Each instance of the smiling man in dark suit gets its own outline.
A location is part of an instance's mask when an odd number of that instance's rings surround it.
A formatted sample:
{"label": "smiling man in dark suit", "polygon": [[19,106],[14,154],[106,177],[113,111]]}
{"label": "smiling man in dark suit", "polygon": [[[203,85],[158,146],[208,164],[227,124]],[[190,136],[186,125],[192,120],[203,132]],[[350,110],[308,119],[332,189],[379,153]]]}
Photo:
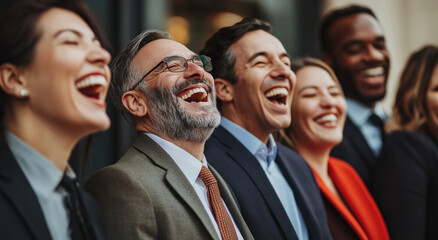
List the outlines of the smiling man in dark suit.
{"label": "smiling man in dark suit", "polygon": [[213,60],[215,82],[218,104],[222,115],[221,124],[206,143],[205,154],[211,164],[218,170],[234,191],[243,215],[255,239],[331,239],[320,194],[311,170],[300,156],[293,151],[275,142],[271,134],[288,126],[291,121],[290,113],[293,90],[296,78],[290,67],[290,57],[279,40],[270,33],[271,28],[269,24],[261,20],[248,18],[230,27],[222,28],[208,40],[201,54],[210,54]]}
{"label": "smiling man in dark suit", "polygon": [[118,162],[99,171],[88,180],[86,188],[96,199],[102,210],[110,239],[154,239],[221,240],[253,239],[225,182],[213,168],[208,165],[203,153],[205,142],[219,122],[220,116],[215,105],[215,96],[213,78],[208,72],[211,68],[210,57],[197,55],[181,44],[170,39],[168,34],[157,30],[150,30],[142,33],[132,40],[128,45],[114,60],[111,65],[113,76],[110,95],[115,105],[124,115],[138,134],[131,147]]}
{"label": "smiling man in dark suit", "polygon": [[390,61],[390,57],[387,49],[383,30],[372,10],[366,7],[356,5],[352,5],[343,8],[337,9],[327,14],[321,22],[320,37],[322,49],[322,57],[325,62],[332,67],[341,84],[347,100],[347,117],[343,133],[344,137],[342,142],[332,150],[332,155],[351,164],[359,174],[366,185],[370,185],[384,136],[383,123],[388,119],[379,101],[385,97]]}

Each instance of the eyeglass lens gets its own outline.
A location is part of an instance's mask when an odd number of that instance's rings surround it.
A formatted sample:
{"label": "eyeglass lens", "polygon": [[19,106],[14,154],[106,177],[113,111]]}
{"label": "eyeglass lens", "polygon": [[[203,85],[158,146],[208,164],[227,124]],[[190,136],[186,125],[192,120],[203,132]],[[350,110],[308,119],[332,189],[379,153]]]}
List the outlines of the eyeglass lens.
{"label": "eyeglass lens", "polygon": [[188,61],[192,61],[195,64],[201,67],[205,70],[207,71],[211,71],[212,69],[211,60],[206,56],[200,55],[202,56],[196,56],[192,58],[194,59],[188,59],[188,60],[183,57],[179,56],[174,56],[170,57],[164,61],[166,64],[169,71],[174,72],[179,72],[187,70],[188,66]]}

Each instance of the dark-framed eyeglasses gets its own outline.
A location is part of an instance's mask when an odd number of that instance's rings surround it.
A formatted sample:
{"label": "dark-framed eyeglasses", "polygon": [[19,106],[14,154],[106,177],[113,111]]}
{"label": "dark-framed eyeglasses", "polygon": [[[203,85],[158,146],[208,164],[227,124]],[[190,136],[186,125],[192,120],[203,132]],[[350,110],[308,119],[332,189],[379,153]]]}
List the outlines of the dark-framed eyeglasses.
{"label": "dark-framed eyeglasses", "polygon": [[129,91],[131,91],[135,89],[142,81],[148,75],[164,63],[166,64],[166,68],[171,72],[183,72],[187,70],[188,68],[188,61],[190,61],[197,65],[201,67],[206,71],[208,72],[212,70],[213,69],[210,57],[203,55],[198,55],[200,56],[195,56],[191,59],[187,59],[183,57],[179,56],[170,56],[165,58],[148,72],[137,82],[133,85]]}

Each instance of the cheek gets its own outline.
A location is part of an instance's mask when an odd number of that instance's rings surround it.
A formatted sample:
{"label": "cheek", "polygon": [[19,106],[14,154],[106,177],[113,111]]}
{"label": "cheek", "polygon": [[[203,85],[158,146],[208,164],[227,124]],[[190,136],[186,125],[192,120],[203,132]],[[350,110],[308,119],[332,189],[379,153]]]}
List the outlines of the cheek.
{"label": "cheek", "polygon": [[438,94],[432,93],[433,94],[428,94],[426,99],[427,103],[426,102],[429,117],[434,123],[434,125],[438,126]]}
{"label": "cheek", "polygon": [[292,123],[295,123],[298,127],[303,129],[303,130],[308,128],[307,126],[309,121],[311,121],[312,112],[311,107],[311,103],[306,102],[302,101],[297,101],[293,108],[291,110],[292,119]]}
{"label": "cheek", "polygon": [[347,106],[346,105],[346,101],[344,97],[342,96],[341,95],[338,99],[337,107],[340,114],[345,115]]}

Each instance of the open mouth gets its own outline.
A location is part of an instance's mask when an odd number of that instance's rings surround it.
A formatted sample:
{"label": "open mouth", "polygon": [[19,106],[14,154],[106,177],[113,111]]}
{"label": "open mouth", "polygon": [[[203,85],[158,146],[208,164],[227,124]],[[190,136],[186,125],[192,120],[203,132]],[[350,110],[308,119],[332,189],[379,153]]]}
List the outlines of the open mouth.
{"label": "open mouth", "polygon": [[207,102],[208,100],[208,94],[206,90],[202,87],[191,87],[193,88],[183,89],[180,93],[179,91],[178,97],[187,102],[192,103],[203,102]]}
{"label": "open mouth", "polygon": [[287,98],[289,93],[287,88],[283,87],[275,87],[266,91],[265,94],[266,98],[270,101],[285,105],[287,101]]}
{"label": "open mouth", "polygon": [[77,81],[75,85],[79,92],[86,96],[90,98],[99,99],[101,93],[104,91],[106,86],[107,86],[107,82],[104,76],[98,75],[94,75],[87,77],[78,81]]}
{"label": "open mouth", "polygon": [[374,77],[383,75],[385,71],[383,67],[381,66],[378,67],[370,68],[362,71],[362,75],[365,77]]}
{"label": "open mouth", "polygon": [[335,114],[329,114],[325,115],[321,117],[317,117],[315,120],[315,122],[322,124],[326,124],[329,123],[334,124],[336,123],[338,118],[337,117]]}

